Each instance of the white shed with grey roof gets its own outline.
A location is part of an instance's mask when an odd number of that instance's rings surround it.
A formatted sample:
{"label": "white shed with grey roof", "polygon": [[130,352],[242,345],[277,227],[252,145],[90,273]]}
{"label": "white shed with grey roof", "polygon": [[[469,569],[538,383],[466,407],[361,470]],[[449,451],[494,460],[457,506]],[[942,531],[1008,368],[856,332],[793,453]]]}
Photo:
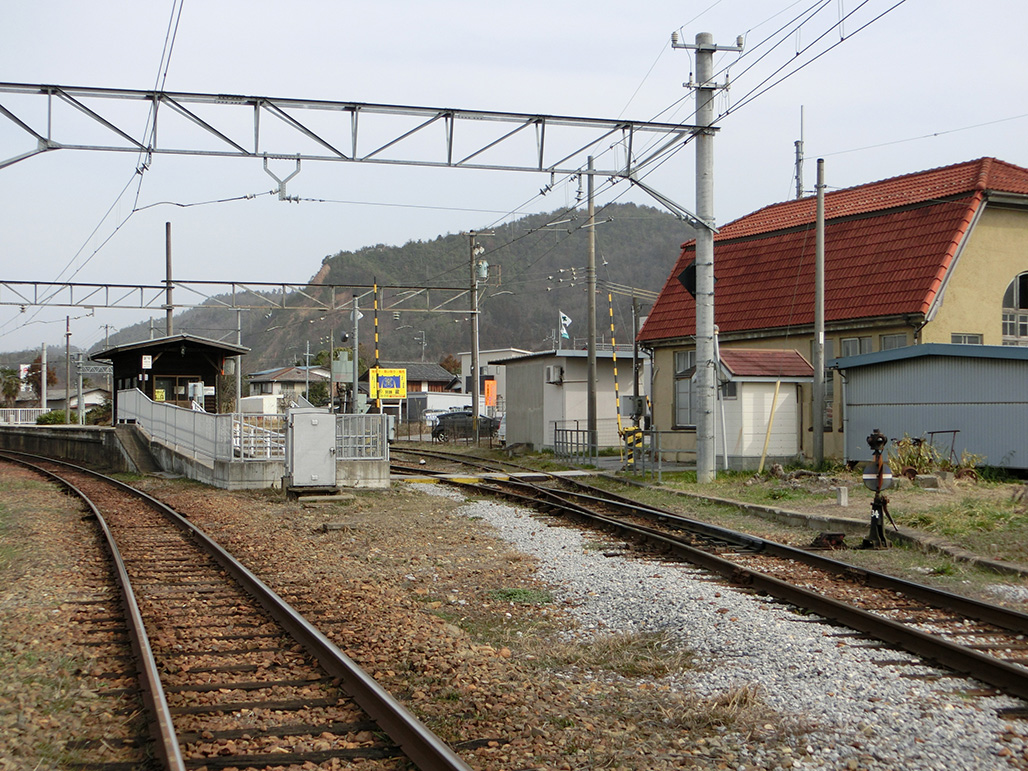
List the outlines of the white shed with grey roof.
{"label": "white shed with grey roof", "polygon": [[985,457],[984,465],[1022,470],[1028,468],[1028,347],[943,344],[931,343],[836,359],[828,364],[843,376],[845,448],[847,462],[869,461],[872,455],[865,438],[877,427],[892,441],[906,436],[929,439],[943,457],[959,460],[964,452]]}

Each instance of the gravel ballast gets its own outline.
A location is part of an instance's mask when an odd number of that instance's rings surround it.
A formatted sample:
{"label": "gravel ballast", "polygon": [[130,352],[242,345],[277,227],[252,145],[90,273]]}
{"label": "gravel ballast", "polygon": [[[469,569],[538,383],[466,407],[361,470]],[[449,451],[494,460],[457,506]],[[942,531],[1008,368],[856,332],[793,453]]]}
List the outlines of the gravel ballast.
{"label": "gravel ballast", "polygon": [[[1020,704],[1013,699],[974,696],[979,685],[920,666],[880,666],[872,662],[912,658],[900,652],[870,647],[871,642],[767,599],[737,591],[687,566],[642,558],[620,543],[560,526],[562,520],[484,501],[470,501],[439,485],[394,485],[390,491],[361,491],[329,505],[304,505],[266,492],[230,493],[179,480],[145,478],[135,483],[188,516],[320,624],[325,633],[480,771],[616,769],[622,771],[809,769],[1027,769],[1022,723],[997,719],[995,709]],[[96,577],[81,569],[92,552],[80,512],[49,484],[0,466],[0,578],[8,590],[0,603],[0,650],[21,646],[37,661],[66,656],[77,638],[64,613],[54,613],[54,586],[45,566],[61,566],[61,595],[96,587]],[[61,692],[81,694],[69,703],[55,701],[35,669],[18,670],[6,663],[0,714],[0,768],[68,768],[56,761],[89,724],[91,737],[120,729],[126,717],[117,710],[98,708],[107,686],[96,684],[92,667],[61,669]],[[651,674],[630,673],[590,654],[618,632],[641,631],[668,636],[694,652],[693,669],[674,663]],[[909,678],[912,673],[942,678],[928,681]],[[46,722],[25,719],[45,712]],[[110,759],[88,751],[89,760]]]}
{"label": "gravel ballast", "polygon": [[[539,559],[538,575],[573,604],[578,635],[667,630],[694,652],[701,667],[686,676],[676,676],[674,685],[709,696],[755,685],[764,699],[785,718],[813,728],[791,762],[792,767],[816,769],[944,769],[951,771],[1021,768],[1028,766],[1028,749],[1022,724],[998,718],[996,709],[1024,706],[1017,699],[972,695],[982,684],[917,664],[898,666],[881,662],[915,659],[904,652],[878,647],[861,637],[845,636],[846,630],[800,614],[776,601],[733,590],[686,565],[615,556],[589,545],[589,537],[570,527],[550,527],[534,513],[487,501],[466,502],[459,512],[488,522],[515,548]],[[758,744],[741,753],[742,767],[782,768],[781,757],[766,757]],[[455,491],[429,485],[431,493],[456,497]]]}

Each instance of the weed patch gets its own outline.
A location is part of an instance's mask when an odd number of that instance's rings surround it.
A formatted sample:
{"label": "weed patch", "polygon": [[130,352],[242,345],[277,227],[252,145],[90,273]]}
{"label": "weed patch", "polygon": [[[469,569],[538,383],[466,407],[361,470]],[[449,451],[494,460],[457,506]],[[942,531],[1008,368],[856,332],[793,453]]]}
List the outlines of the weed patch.
{"label": "weed patch", "polygon": [[551,592],[544,590],[521,588],[510,588],[508,589],[497,589],[489,592],[490,597],[498,601],[519,604],[531,604],[535,605],[552,603],[554,598]]}
{"label": "weed patch", "polygon": [[540,650],[535,652],[539,661],[546,666],[569,666],[587,669],[605,669],[627,677],[660,677],[688,669],[692,666],[693,655],[691,651],[680,647],[671,635],[664,633],[626,633],[601,637],[589,641],[561,642],[549,640],[539,642]]}

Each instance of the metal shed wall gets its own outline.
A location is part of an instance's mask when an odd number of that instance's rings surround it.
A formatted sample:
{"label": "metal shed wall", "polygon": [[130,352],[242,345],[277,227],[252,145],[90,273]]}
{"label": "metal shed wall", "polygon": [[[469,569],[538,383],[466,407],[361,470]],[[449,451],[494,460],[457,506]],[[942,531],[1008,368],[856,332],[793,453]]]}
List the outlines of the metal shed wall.
{"label": "metal shed wall", "polygon": [[[933,431],[958,430],[954,447],[957,459],[965,451],[986,457],[986,465],[1028,469],[1028,361],[954,356],[924,356],[845,369],[844,412],[847,461],[866,461],[872,458],[865,438],[877,427],[893,441],[904,436],[921,437]],[[935,446],[944,456],[948,456],[951,444],[950,434],[935,436]]]}

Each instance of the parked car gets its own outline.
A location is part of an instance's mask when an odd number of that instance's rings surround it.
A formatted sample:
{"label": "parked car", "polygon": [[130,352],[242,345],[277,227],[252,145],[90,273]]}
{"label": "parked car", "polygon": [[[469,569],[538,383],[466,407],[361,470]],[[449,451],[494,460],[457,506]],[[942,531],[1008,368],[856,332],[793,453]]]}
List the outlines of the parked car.
{"label": "parked car", "polygon": [[[432,440],[443,442],[472,437],[473,433],[472,425],[473,421],[472,411],[457,411],[440,414],[435,425],[432,430]],[[479,437],[491,437],[495,435],[500,421],[498,419],[479,415]]]}

